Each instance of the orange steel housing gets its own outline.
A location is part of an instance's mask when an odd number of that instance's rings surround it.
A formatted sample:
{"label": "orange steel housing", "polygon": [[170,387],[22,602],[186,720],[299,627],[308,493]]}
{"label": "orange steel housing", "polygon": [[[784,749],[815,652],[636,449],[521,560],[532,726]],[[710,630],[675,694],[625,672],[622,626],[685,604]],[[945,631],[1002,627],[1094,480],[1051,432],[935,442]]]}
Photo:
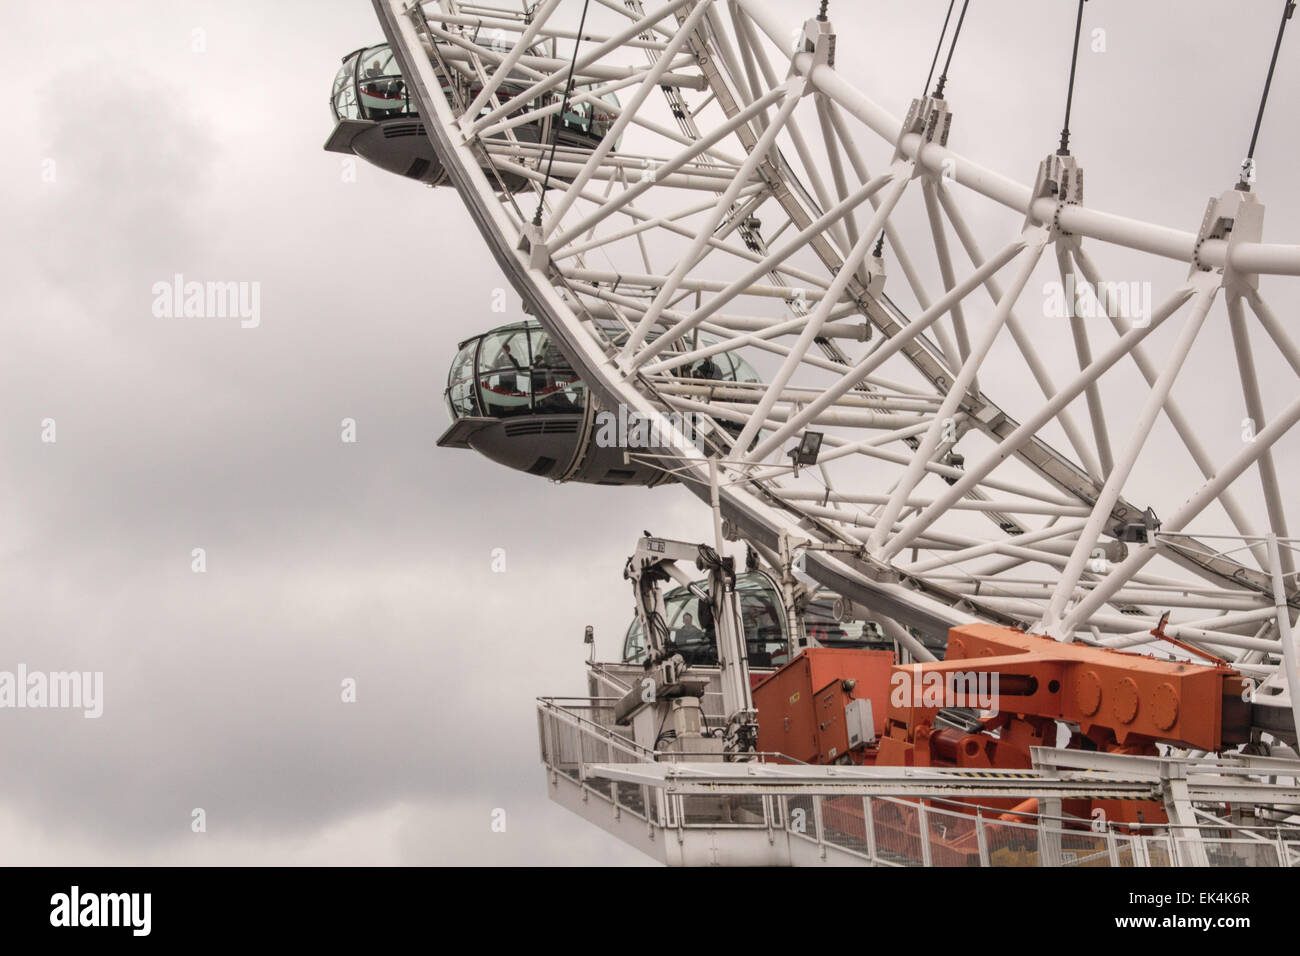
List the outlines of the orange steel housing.
{"label": "orange steel housing", "polygon": [[[1057,719],[1080,727],[1068,745],[1117,753],[1154,754],[1157,741],[1211,751],[1248,740],[1248,706],[1242,699],[1243,679],[1226,665],[1165,661],[1129,652],[1061,642],[1009,628],[976,624],[951,629],[945,661],[896,667],[889,652],[848,649],[809,649],[754,687],[759,726],[759,749],[814,764],[852,761],[859,764],[1021,769],[1032,766],[1031,747],[1057,744]],[[913,693],[917,683],[969,688],[968,678],[980,674],[999,677],[991,717],[981,718],[981,729],[970,732],[934,723],[941,707]],[[1086,820],[1097,805],[1113,823],[1165,820],[1158,801],[1067,801],[1066,812]],[[844,710],[851,699],[865,697],[871,700],[877,743],[848,752]],[[877,825],[911,845],[915,821]],[[1014,800],[989,800],[988,808],[1026,810]],[[943,705],[976,706],[959,693],[946,696]],[[845,822],[861,817],[852,800],[843,804]],[[948,849],[959,855],[969,855],[970,849],[956,838]]]}
{"label": "orange steel housing", "polygon": [[[806,763],[834,763],[848,753],[848,737],[844,710],[852,699],[871,699],[874,731],[878,736],[884,729],[893,654],[888,651],[830,648],[807,648],[792,661],[762,681],[752,691],[758,714],[759,729],[758,746],[760,751],[783,754]],[[847,681],[854,681],[852,689],[844,689]]]}
{"label": "orange steel housing", "polygon": [[[1058,641],[1004,627],[976,624],[951,629],[945,661],[895,669],[895,673],[910,672],[908,683],[927,673],[959,675],[997,673],[1000,691],[993,705],[997,716],[987,726],[998,726],[1016,736],[1016,723],[1027,723],[1044,731],[1056,719],[1079,725],[1080,732],[1100,748],[1114,752],[1151,753],[1157,741],[1212,751],[1246,739],[1247,710],[1241,700],[1242,681],[1237,673],[1226,666],[1160,660],[1124,651]],[[939,708],[914,706],[911,699],[889,709],[887,735],[892,739],[913,737],[919,729],[932,724]],[[1042,733],[1019,731],[1026,744]],[[957,752],[973,757],[969,744]],[[893,763],[885,759],[883,741],[881,762]],[[990,765],[1008,766],[997,760]]]}

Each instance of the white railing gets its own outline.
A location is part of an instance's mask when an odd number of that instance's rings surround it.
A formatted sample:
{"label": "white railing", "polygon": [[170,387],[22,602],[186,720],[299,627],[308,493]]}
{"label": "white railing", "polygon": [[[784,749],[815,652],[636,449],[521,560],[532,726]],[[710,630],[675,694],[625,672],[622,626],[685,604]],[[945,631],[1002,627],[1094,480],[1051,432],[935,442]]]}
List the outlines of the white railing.
{"label": "white railing", "polygon": [[668,792],[664,784],[631,784],[589,774],[587,768],[597,764],[652,763],[680,756],[657,753],[635,743],[613,723],[614,698],[540,698],[538,713],[541,754],[546,769],[618,809],[665,830],[752,830],[768,839],[778,830],[819,847],[824,858],[833,849],[839,858],[880,866],[960,866],[1167,867],[1193,864],[1201,853],[1211,866],[1300,867],[1300,832],[1284,829],[1213,826],[1194,828],[1163,824],[1090,826],[1086,823],[1024,813],[1011,815],[997,809],[951,809],[938,800],[922,801],[895,797],[777,793],[753,786],[734,794],[685,794]]}

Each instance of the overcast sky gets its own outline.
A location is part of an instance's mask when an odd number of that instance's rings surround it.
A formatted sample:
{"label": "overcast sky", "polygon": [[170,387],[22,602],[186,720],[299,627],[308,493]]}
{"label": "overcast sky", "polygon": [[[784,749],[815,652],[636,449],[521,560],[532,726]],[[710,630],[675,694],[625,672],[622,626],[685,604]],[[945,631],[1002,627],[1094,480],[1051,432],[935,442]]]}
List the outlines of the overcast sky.
{"label": "overcast sky", "polygon": [[[332,127],[326,99],[341,55],[382,37],[369,0],[159,2],[10,4],[0,34],[9,85],[10,136],[0,166],[6,224],[0,268],[6,346],[0,353],[1,669],[103,671],[104,716],[90,721],[73,711],[0,709],[0,860],[9,863],[637,863],[636,854],[548,802],[536,745],[535,696],[584,693],[582,629],[594,624],[603,654],[615,654],[632,609],[621,566],[641,530],[703,540],[709,517],[684,491],[553,485],[433,444],[448,423],[440,394],[457,342],[503,321],[488,306],[503,281],[457,198],[359,165],[354,183],[322,145]],[[1194,231],[1209,197],[1229,187],[1244,150],[1281,3],[1092,0],[1087,16],[1107,31],[1107,53],[1082,60],[1074,137],[1097,206]],[[959,149],[1023,182],[1057,140],[1073,3],[993,0],[972,5],[950,83]],[[833,2],[844,71],[900,116],[923,81],[946,2]],[[1267,239],[1296,242],[1300,195],[1294,182],[1299,36],[1291,38],[1259,149]],[[261,320],[156,318],[152,287],[180,273],[190,280],[261,283]],[[817,4],[772,2],[794,25]],[[357,421],[357,442],[341,441],[341,419]],[[493,809],[507,810],[506,833],[491,832]],[[206,549],[206,573],[192,572],[192,549]],[[206,811],[207,832],[191,832],[193,809]],[[492,549],[505,548],[506,572],[492,572]],[[356,680],[357,702],[341,701],[343,680]],[[55,420],[57,442],[41,441],[44,420]]]}

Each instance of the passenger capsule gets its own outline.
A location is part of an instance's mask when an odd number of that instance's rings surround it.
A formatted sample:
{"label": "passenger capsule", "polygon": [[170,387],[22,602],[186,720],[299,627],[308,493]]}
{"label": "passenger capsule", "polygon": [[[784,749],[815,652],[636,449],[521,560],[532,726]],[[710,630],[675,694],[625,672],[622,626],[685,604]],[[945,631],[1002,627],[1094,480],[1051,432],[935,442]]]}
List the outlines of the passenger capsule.
{"label": "passenger capsule", "polygon": [[[355,155],[384,170],[431,185],[445,185],[448,176],[428,137],[412,92],[387,44],[359,49],[344,57],[333,83],[330,105],[336,125],[324,148],[328,151]],[[531,122],[518,124],[492,138],[495,149],[511,162],[535,170],[542,167],[553,143],[557,147],[558,165],[551,178],[567,182],[565,164],[580,160],[605,138],[615,120],[619,103],[613,94],[597,94],[591,85],[576,85],[561,118],[557,110]],[[454,104],[469,105],[482,90],[481,84],[466,73],[467,67],[454,57],[455,50],[447,50],[451,78],[443,77],[442,92]],[[562,88],[545,92],[513,109],[503,120],[562,103]],[[513,193],[529,185],[523,175],[484,166],[492,185]],[[523,93],[533,81],[514,74],[496,90],[501,104]]]}
{"label": "passenger capsule", "polygon": [[[438,441],[440,447],[469,448],[506,467],[558,481],[573,481],[609,485],[657,485],[669,480],[663,471],[635,458],[635,434],[629,435],[629,414],[602,410],[547,331],[536,321],[528,320],[498,328],[463,342],[451,366],[444,398],[453,423]],[[697,381],[702,389],[714,382],[750,384],[760,381],[754,370],[735,353],[722,352],[682,367],[677,373],[685,386]],[[617,346],[626,332],[605,329],[610,343]],[[700,336],[698,344],[709,345],[713,341]],[[634,457],[623,460],[630,449]]]}
{"label": "passenger capsule", "polygon": [[[735,590],[743,623],[748,661],[750,668],[778,668],[791,660],[791,619],[786,613],[779,583],[765,570],[753,569],[737,575]],[[667,650],[681,655],[689,667],[718,667],[717,637],[708,608],[698,595],[709,593],[708,580],[699,580],[690,587],[679,586],[664,593],[664,620]],[[811,642],[820,647],[845,648],[892,649],[892,642],[883,635],[878,624],[864,619],[838,621],[833,612],[837,595],[821,592],[802,603],[793,620],[799,631],[795,636],[795,651]],[[625,634],[622,661],[626,664],[643,664],[649,650],[641,620],[634,618]]]}

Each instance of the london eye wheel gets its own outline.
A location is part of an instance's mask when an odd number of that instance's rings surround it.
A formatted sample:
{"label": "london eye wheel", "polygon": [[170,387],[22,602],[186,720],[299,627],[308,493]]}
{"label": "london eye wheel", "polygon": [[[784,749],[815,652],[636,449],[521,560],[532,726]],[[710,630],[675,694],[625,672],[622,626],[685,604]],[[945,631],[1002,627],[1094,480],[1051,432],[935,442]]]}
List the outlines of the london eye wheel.
{"label": "london eye wheel", "polygon": [[[417,119],[431,147],[406,174],[457,190],[495,261],[600,404],[656,422],[654,446],[624,451],[627,462],[664,472],[720,508],[732,535],[884,618],[920,661],[950,627],[981,620],[1073,642],[1225,660],[1253,681],[1257,725],[1293,735],[1299,698],[1292,621],[1300,605],[1285,476],[1298,465],[1300,351],[1290,331],[1300,246],[1267,240],[1251,155],[1218,196],[1188,196],[1195,232],[1095,208],[1084,199],[1084,157],[1071,153],[1067,128],[1011,179],[948,147],[961,115],[944,88],[966,5],[949,13],[924,91],[899,118],[846,80],[838,66],[855,47],[836,32],[827,10],[749,0],[545,0],[513,10],[451,0],[374,0],[405,86],[364,85],[364,54],[354,63],[360,102],[405,103],[379,119]],[[718,380],[716,362],[751,364],[756,380]],[[988,222],[1001,222],[1001,239],[988,243]]]}

